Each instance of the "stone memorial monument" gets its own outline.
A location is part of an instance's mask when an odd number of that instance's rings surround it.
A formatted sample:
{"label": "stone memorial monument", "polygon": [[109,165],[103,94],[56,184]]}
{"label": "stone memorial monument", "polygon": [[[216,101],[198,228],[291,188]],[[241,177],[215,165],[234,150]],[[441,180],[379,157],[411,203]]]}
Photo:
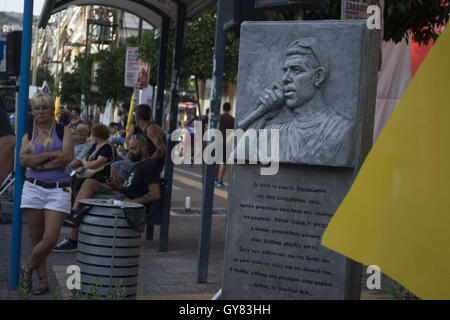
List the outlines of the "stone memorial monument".
{"label": "stone memorial monument", "polygon": [[[347,193],[372,143],[377,79],[379,60],[379,31],[368,29],[365,21],[296,21],[292,22],[250,22],[242,24],[236,109],[236,129],[268,130],[269,137],[274,129],[278,132],[279,170],[274,176],[261,175],[262,164],[238,164],[231,167],[222,295],[222,299],[360,299],[361,268],[358,264],[320,245],[322,235],[329,221]],[[252,156],[247,148],[244,159],[250,160]],[[243,138],[238,144],[247,142]]]}

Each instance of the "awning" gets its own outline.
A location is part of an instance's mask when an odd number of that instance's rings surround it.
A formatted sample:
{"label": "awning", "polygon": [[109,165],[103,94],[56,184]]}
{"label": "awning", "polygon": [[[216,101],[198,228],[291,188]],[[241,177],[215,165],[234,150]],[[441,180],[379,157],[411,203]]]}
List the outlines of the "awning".
{"label": "awning", "polygon": [[141,18],[156,28],[160,28],[163,17],[168,17],[171,21],[175,21],[178,7],[180,5],[186,6],[186,19],[191,20],[216,3],[216,0],[46,0],[42,10],[39,22],[39,28],[45,28],[51,15],[66,9],[72,6],[78,6],[95,5],[118,8],[131,13]]}

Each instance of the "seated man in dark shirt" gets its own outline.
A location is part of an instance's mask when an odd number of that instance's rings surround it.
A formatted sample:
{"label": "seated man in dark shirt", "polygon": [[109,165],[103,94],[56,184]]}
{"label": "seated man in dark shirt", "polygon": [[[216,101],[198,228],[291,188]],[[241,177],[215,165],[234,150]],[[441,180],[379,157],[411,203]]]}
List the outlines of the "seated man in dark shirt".
{"label": "seated man in dark shirt", "polygon": [[[75,200],[74,211],[78,208],[78,200],[83,199],[88,199],[92,198],[97,194],[110,194],[119,200],[135,202],[148,206],[161,198],[160,181],[160,176],[158,168],[150,159],[147,152],[147,142],[143,136],[137,136],[130,141],[129,152],[131,160],[137,162],[133,168],[128,180],[121,185],[114,181],[110,180],[102,183],[95,179],[90,178],[85,181]],[[77,238],[78,232],[72,232],[71,236],[61,241],[54,250],[56,252],[64,252],[75,251],[77,247]],[[73,227],[77,227],[78,222],[74,222]],[[70,221],[70,217],[65,219]]]}
{"label": "seated man in dark shirt", "polygon": [[131,140],[129,148],[129,156],[130,160],[137,163],[133,168],[127,181],[126,181],[121,185],[111,180],[98,191],[103,194],[111,191],[109,190],[115,190],[115,193],[120,200],[135,202],[147,206],[161,198],[160,189],[160,176],[158,166],[149,158],[147,151],[147,144],[146,139],[142,136],[137,136]]}
{"label": "seated man in dark shirt", "polygon": [[130,159],[137,162],[130,175],[128,180],[122,186],[112,181],[108,181],[101,183],[95,179],[87,179],[77,196],[76,202],[80,199],[87,199],[91,198],[96,194],[114,194],[120,200],[135,202],[148,206],[153,202],[159,200],[161,196],[160,191],[160,178],[159,173],[155,165],[151,162],[147,152],[147,144],[144,137],[137,136],[131,140],[129,148]]}

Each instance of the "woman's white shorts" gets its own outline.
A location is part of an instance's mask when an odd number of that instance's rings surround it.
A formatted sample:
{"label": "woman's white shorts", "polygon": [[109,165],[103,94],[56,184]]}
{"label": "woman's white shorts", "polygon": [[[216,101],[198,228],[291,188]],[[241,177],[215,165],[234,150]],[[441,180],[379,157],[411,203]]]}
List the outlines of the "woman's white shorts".
{"label": "woman's white shorts", "polygon": [[71,187],[61,188],[44,188],[40,186],[33,184],[25,180],[22,192],[21,203],[21,208],[42,209],[46,209],[64,213],[69,214],[71,210]]}

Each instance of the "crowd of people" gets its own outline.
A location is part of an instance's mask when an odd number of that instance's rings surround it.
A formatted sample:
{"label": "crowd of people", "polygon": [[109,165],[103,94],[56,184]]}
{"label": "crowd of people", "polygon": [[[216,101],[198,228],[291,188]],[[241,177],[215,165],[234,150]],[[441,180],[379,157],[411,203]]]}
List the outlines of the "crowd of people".
{"label": "crowd of people", "polygon": [[[74,251],[77,247],[78,227],[77,213],[79,200],[92,198],[97,194],[106,194],[115,199],[139,203],[148,206],[161,198],[160,180],[166,150],[163,130],[152,119],[151,107],[145,104],[138,105],[135,110],[135,121],[128,130],[129,134],[124,136],[124,125],[112,123],[109,127],[99,122],[90,127],[80,120],[80,108],[72,108],[71,112],[64,111],[57,123],[55,119],[54,100],[46,93],[38,93],[31,99],[30,104],[34,118],[22,139],[19,162],[25,169],[25,180],[22,193],[21,206],[27,219],[29,229],[30,255],[26,262],[21,267],[22,286],[31,290],[32,276],[35,271],[39,279],[39,286],[30,292],[38,296],[49,291],[46,260],[50,252]],[[73,227],[70,236],[57,243],[63,225]]]}
{"label": "crowd of people", "polygon": [[[223,138],[222,163],[218,163],[216,166],[215,183],[215,187],[221,188],[225,186],[224,181],[227,159],[230,154],[227,149],[227,146],[233,142],[229,140],[230,136],[227,132],[227,130],[234,130],[235,120],[231,113],[231,105],[229,102],[225,102],[222,107],[223,112],[220,116],[219,123],[219,129]],[[185,116],[185,120],[181,122],[185,129],[184,141],[190,141],[190,154],[183,154],[191,159],[190,163],[193,164],[194,154],[194,137],[195,133],[194,121],[202,121],[202,134],[208,130],[209,122],[209,107],[206,111],[206,114],[200,119],[197,117],[195,108],[187,108]],[[202,140],[202,152],[206,146],[206,142]],[[202,174],[204,171],[204,162],[202,162]],[[185,138],[189,135],[189,139]]]}
{"label": "crowd of people", "polygon": [[[79,107],[64,108],[56,121],[54,99],[45,93],[37,93],[30,101],[26,132],[23,136],[18,160],[25,169],[25,178],[21,198],[21,208],[27,220],[29,231],[30,254],[27,260],[20,266],[22,287],[30,289],[33,295],[41,295],[49,291],[47,276],[47,258],[51,252],[76,252],[80,219],[79,200],[93,198],[98,194],[107,195],[114,199],[139,203],[147,207],[161,199],[161,177],[166,153],[165,134],[159,125],[152,121],[152,110],[148,104],[140,104],[135,109],[134,120],[127,130],[128,107],[124,105],[118,114],[117,122],[112,122],[107,126],[99,122],[90,126],[81,120]],[[9,165],[12,161],[15,145],[14,133],[9,122],[2,100],[0,98],[0,142],[3,149],[0,155],[1,168],[0,173],[0,181],[4,180],[10,169]],[[234,127],[234,118],[229,115],[230,105],[226,103],[220,122],[220,131]],[[190,111],[185,123],[187,135],[194,134],[193,121],[198,120],[194,109]],[[222,187],[225,166],[218,166],[216,183],[218,187]],[[62,225],[73,228],[70,235],[58,242]],[[39,277],[39,287],[32,289],[32,277],[35,272]],[[207,130],[208,120],[207,115],[202,120],[202,129]]]}

